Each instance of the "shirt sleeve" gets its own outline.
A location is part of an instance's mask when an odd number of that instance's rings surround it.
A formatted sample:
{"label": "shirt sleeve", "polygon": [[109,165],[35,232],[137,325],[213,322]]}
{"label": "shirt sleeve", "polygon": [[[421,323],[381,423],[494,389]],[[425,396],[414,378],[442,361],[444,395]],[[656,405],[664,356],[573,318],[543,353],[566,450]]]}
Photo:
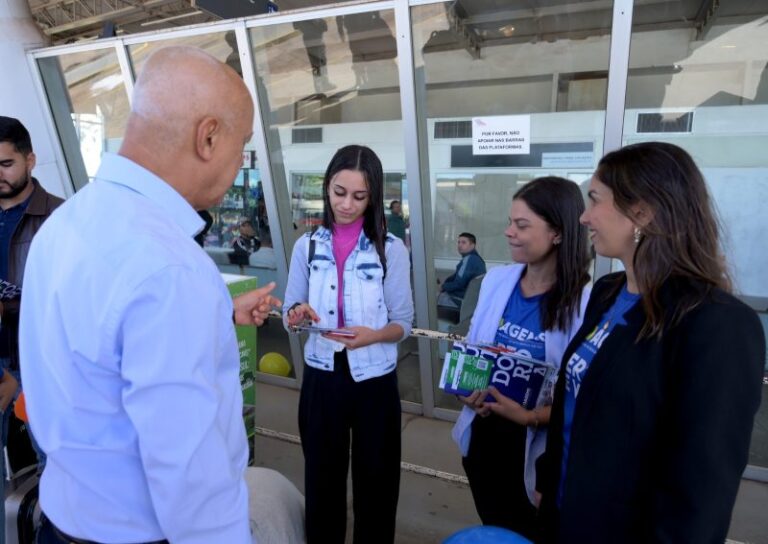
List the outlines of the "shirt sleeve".
{"label": "shirt sleeve", "polygon": [[401,326],[403,330],[402,340],[408,337],[411,331],[414,313],[413,298],[410,280],[410,258],[408,252],[400,238],[396,238],[386,245],[386,254],[387,268],[383,286],[385,303],[388,310],[388,318],[390,323],[395,323]]}
{"label": "shirt sleeve", "polygon": [[239,361],[232,363],[234,331],[228,317],[231,313],[231,301],[223,294],[220,286],[211,283],[210,278],[182,267],[167,267],[145,280],[133,291],[121,325],[122,354],[121,373],[127,384],[122,393],[124,408],[136,430],[142,464],[156,516],[166,538],[176,544],[207,544],[211,542],[250,544],[247,489],[243,476],[247,455],[247,445],[241,414],[242,398],[235,398],[240,391],[238,372]]}
{"label": "shirt sleeve", "polygon": [[307,260],[308,257],[307,252],[308,243],[305,235],[299,238],[296,242],[293,249],[289,270],[288,279],[283,304],[283,323],[287,330],[287,313],[295,303],[304,303],[308,302],[309,292],[309,268]]}

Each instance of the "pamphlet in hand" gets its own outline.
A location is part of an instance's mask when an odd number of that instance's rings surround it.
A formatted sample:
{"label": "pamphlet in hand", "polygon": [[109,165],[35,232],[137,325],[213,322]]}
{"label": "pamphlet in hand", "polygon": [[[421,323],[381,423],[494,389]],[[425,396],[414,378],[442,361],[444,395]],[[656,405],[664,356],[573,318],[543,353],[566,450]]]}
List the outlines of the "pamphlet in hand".
{"label": "pamphlet in hand", "polygon": [[[500,352],[494,361],[489,384],[494,386],[502,394],[514,400],[530,411],[539,404],[539,398],[543,391],[544,384],[551,384],[551,378],[555,368],[543,362],[528,358],[520,359],[513,351]],[[490,393],[484,402],[497,402]]]}
{"label": "pamphlet in hand", "polygon": [[448,393],[468,396],[475,390],[487,389],[489,383],[492,365],[493,353],[479,347],[459,342],[455,342],[451,351],[446,354],[440,380],[439,387]]}
{"label": "pamphlet in hand", "polygon": [[328,334],[338,336],[351,338],[356,336],[356,332],[348,329],[339,328],[321,327],[308,324],[300,324],[292,327],[294,330],[320,334]]}
{"label": "pamphlet in hand", "polygon": [[22,288],[4,279],[0,279],[0,300],[9,300],[14,299],[20,297]]}
{"label": "pamphlet in hand", "polygon": [[[475,390],[481,390],[493,385],[504,395],[513,399],[527,409],[532,409],[537,406],[543,388],[551,385],[554,368],[545,363],[520,354],[516,356],[514,351],[501,346],[483,345],[473,345],[457,342],[453,346],[452,351],[446,355],[440,381],[440,388],[449,393],[467,396]],[[496,402],[492,396],[488,395],[485,402]]]}

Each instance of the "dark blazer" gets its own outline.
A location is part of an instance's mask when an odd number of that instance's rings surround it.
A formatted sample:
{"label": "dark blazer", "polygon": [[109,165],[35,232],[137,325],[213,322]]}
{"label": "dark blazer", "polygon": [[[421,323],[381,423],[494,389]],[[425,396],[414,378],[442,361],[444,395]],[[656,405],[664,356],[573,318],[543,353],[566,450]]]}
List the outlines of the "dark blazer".
{"label": "dark blazer", "polygon": [[[556,502],[561,467],[564,396],[564,364],[556,387],[546,452],[539,460],[537,489],[543,493],[540,515],[542,534],[539,541],[581,544],[653,542],[719,544],[725,540],[742,472],[746,465],[754,417],[759,405],[766,345],[763,329],[755,312],[732,296],[716,289],[677,325],[669,328],[660,340],[635,341],[646,317],[640,302],[625,315],[627,326],[616,326],[597,353],[582,382],[574,414],[562,507],[559,511]],[[563,355],[565,363],[611,305],[626,279],[622,273],[607,276],[595,283],[582,326]],[[661,290],[666,309],[677,296],[681,286],[670,280]]]}

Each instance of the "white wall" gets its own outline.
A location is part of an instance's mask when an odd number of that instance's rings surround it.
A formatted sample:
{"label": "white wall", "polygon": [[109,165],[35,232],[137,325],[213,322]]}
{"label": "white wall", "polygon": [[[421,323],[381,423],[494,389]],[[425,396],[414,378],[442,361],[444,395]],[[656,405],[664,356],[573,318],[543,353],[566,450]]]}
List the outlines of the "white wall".
{"label": "white wall", "polygon": [[34,83],[25,51],[47,45],[46,41],[32,19],[27,2],[23,0],[0,0],[0,56],[3,74],[0,78],[0,115],[18,118],[29,130],[37,160],[37,165],[33,174],[49,192],[62,197],[72,194],[68,186],[65,165],[57,162],[58,143],[56,134],[52,131],[46,104],[41,98]]}

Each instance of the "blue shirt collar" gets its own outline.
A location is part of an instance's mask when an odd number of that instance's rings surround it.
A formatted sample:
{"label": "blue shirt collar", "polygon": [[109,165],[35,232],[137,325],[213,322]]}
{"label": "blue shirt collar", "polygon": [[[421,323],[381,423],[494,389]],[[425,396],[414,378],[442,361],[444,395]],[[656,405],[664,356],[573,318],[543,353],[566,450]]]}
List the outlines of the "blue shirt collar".
{"label": "blue shirt collar", "polygon": [[162,179],[147,169],[127,158],[117,154],[105,153],[98,171],[95,177],[100,180],[122,185],[144,196],[168,212],[168,217],[178,224],[182,231],[192,237],[202,230],[205,223],[187,201],[172,187]]}

